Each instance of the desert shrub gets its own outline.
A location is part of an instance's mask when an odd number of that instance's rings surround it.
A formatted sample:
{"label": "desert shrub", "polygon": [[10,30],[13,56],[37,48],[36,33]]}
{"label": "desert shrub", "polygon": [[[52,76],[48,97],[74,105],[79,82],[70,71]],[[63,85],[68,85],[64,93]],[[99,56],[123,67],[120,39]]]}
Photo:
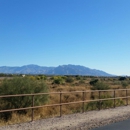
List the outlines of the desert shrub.
{"label": "desert shrub", "polygon": [[76,78],[76,80],[81,80],[82,78],[82,76],[77,75]]}
{"label": "desert shrub", "polygon": [[[18,77],[20,78],[7,79],[3,80],[3,81],[0,85],[0,95],[8,95],[23,94],[27,94],[43,92],[47,92],[48,90],[48,88],[44,82],[42,81],[33,80],[27,77],[22,78]],[[3,103],[0,109],[11,109],[27,107],[31,106],[32,101],[32,97],[30,96],[21,96],[19,97],[15,97],[1,98],[1,102]],[[40,105],[46,103],[48,99],[48,95],[40,95],[33,98],[35,99],[34,102],[35,104],[33,105]],[[8,113],[1,114],[0,117],[6,119],[6,120],[10,118],[12,113],[10,112],[6,112]],[[17,113],[22,114],[24,113],[25,115],[27,112],[27,110],[22,110],[24,111],[17,111]]]}
{"label": "desert shrub", "polygon": [[[100,106],[100,109],[113,107],[113,100],[104,100],[106,101],[101,101],[89,102],[85,107],[86,110],[94,110],[99,109]],[[109,95],[103,95],[99,98],[104,99],[111,98],[111,96]]]}
{"label": "desert shrub", "polygon": [[39,76],[37,76],[36,79],[39,80],[42,78]]}
{"label": "desert shrub", "polygon": [[46,80],[48,78],[44,75],[37,75],[36,78],[38,80]]}
{"label": "desert shrub", "polygon": [[[102,101],[100,102],[101,108],[109,108],[113,106],[113,100],[105,100],[107,101]],[[108,94],[104,94],[103,96],[102,94],[100,98],[102,99],[113,98]]]}
{"label": "desert shrub", "polygon": [[126,81],[122,81],[121,83],[123,88],[126,88],[128,86],[128,82]]}
{"label": "desert shrub", "polygon": [[83,76],[83,80],[87,80],[87,77],[85,76]]}
{"label": "desert shrub", "polygon": [[41,79],[46,80],[47,78],[47,76],[43,75],[40,76]]}
{"label": "desert shrub", "polygon": [[[110,108],[114,106],[114,103],[113,100],[105,100],[105,101],[101,101],[99,102],[100,101],[90,102],[85,105],[85,110],[87,111],[87,110],[96,110],[99,109],[99,107],[100,107],[100,109]],[[120,99],[118,99],[115,101],[115,104],[116,106],[121,106],[121,105],[124,105],[124,103],[123,100]],[[109,96],[108,96],[109,97]],[[99,106],[100,105],[100,106]]]}
{"label": "desert shrub", "polygon": [[93,79],[95,80],[92,80],[89,82],[91,86],[92,85],[96,84],[99,80],[97,79]]}
{"label": "desert shrub", "polygon": [[83,79],[79,81],[79,84],[84,84],[85,82]]}
{"label": "desert shrub", "polygon": [[94,83],[92,88],[90,89],[95,90],[106,90],[110,88],[109,85],[102,82],[97,82],[95,83]]}
{"label": "desert shrub", "polygon": [[69,76],[62,76],[61,75],[62,79],[67,80],[65,79]]}
{"label": "desert shrub", "polygon": [[55,76],[53,80],[52,84],[63,84],[64,83],[64,79],[60,76]]}
{"label": "desert shrub", "polygon": [[128,79],[125,77],[120,77],[119,79],[120,81]]}
{"label": "desert shrub", "polygon": [[65,81],[68,83],[70,83],[74,82],[74,79],[71,77],[67,77]]}
{"label": "desert shrub", "polygon": [[30,76],[28,77],[32,80],[36,80],[36,77],[34,76]]}
{"label": "desert shrub", "polygon": [[55,76],[52,76],[51,75],[50,80],[54,80]]}
{"label": "desert shrub", "polygon": [[116,102],[116,106],[120,106],[125,104],[123,100],[121,99],[117,99]]}
{"label": "desert shrub", "polygon": [[105,101],[101,101],[101,108],[109,108],[113,107],[113,101],[111,100],[107,100]]}
{"label": "desert shrub", "polygon": [[82,112],[82,104],[76,104],[75,106],[75,103],[71,110],[73,114],[74,113],[78,113]]}
{"label": "desert shrub", "polygon": [[[114,100],[112,100],[114,99],[110,100],[96,101],[90,102],[85,105],[85,110],[94,110],[99,109],[100,106],[100,109],[110,108],[114,106]],[[120,106],[125,104],[125,101],[121,99],[115,99],[115,106]],[[104,94],[100,96],[100,98],[101,99],[113,98],[110,94],[106,93],[108,94]],[[96,99],[98,99],[99,97],[99,95],[98,98],[94,98],[98,95],[93,95],[95,94],[93,92],[91,96],[93,96],[93,98],[91,97],[93,100]]]}
{"label": "desert shrub", "polygon": [[85,105],[85,110],[94,110],[98,109],[98,102],[96,101],[94,102],[90,102]]}
{"label": "desert shrub", "polygon": [[121,85],[121,82],[119,81],[113,81],[113,83],[111,84],[116,85]]}

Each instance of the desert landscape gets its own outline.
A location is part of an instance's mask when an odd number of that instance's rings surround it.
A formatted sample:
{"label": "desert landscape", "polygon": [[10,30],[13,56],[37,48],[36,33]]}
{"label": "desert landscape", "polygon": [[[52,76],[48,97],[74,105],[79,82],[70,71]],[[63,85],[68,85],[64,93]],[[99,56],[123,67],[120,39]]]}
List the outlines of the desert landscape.
{"label": "desert landscape", "polygon": [[[13,94],[11,95],[20,94],[26,94],[43,92],[50,93],[49,95],[40,96],[36,96],[34,102],[34,106],[42,105],[57,104],[61,101],[60,100],[59,92],[63,92],[62,95],[61,102],[64,103],[69,103],[73,102],[82,101],[83,99],[83,95],[82,91],[87,92],[85,93],[84,94],[84,100],[88,101],[91,100],[98,100],[99,98],[99,92],[97,91],[101,90],[100,94],[100,98],[102,99],[113,98],[114,94],[113,91],[108,91],[111,90],[116,90],[115,93],[116,97],[125,97],[126,95],[126,91],[122,91],[127,89],[127,95],[129,98],[130,94],[129,90],[130,86],[130,78],[128,77],[114,77],[80,76],[79,75],[73,76],[58,76],[36,75],[27,75],[23,77],[22,75],[6,75],[8,76],[2,78],[3,74],[0,79],[0,88],[1,96],[4,95],[8,95]],[[82,102],[80,103],[64,105],[62,107],[62,115],[61,119],[65,117],[64,116],[68,115],[70,118],[73,114],[82,113],[84,109],[84,113],[80,115],[84,115],[92,111],[99,112],[99,101],[94,101],[96,102],[84,102],[84,107]],[[31,110],[22,110],[24,111],[20,111],[8,112],[0,113],[1,119],[0,124],[1,126],[5,126],[19,123],[23,123],[27,122],[31,120]],[[0,110],[7,109],[11,109],[27,107],[31,106],[31,97],[16,97],[15,99],[13,96],[11,101],[11,97],[6,99],[1,97],[0,101],[2,105],[1,106]],[[52,118],[51,120],[60,116],[60,106],[50,106],[46,107],[43,107],[34,109],[34,121]],[[107,111],[112,108],[115,107],[124,106],[129,104],[130,100],[125,98],[118,98],[120,99],[112,100],[105,100],[100,102],[100,110],[108,109],[105,111]],[[57,94],[53,92],[58,92],[58,94]],[[114,105],[115,102],[115,106]]]}

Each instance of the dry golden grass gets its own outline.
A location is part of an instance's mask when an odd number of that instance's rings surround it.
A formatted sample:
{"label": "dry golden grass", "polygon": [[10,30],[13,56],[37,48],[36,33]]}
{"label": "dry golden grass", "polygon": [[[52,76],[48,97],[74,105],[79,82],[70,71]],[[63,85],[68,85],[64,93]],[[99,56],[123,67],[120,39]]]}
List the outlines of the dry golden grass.
{"label": "dry golden grass", "polygon": [[[97,79],[98,78],[83,77],[82,80],[78,80],[74,77],[73,76],[74,81],[71,83],[56,84],[52,84],[53,80],[51,78],[47,78],[45,81],[49,88],[49,92],[66,92],[79,91],[83,91],[90,90],[92,86],[88,83],[93,79]],[[34,120],[40,119],[42,118],[46,118],[58,116],[60,115],[60,107],[58,106],[54,107],[45,107],[37,109],[34,112]],[[18,123],[22,122],[26,122],[31,120],[31,111],[30,111],[25,115],[20,115],[16,113],[14,113],[12,114],[12,118],[7,122],[0,120],[0,126],[5,125]],[[111,89],[116,89],[123,88],[121,81],[118,80],[118,78],[103,78],[105,77],[99,78],[98,76],[99,81],[104,82],[104,83],[109,85]],[[82,103],[78,103],[80,104],[63,105],[62,108],[62,114],[69,114],[82,111]],[[62,94],[62,103],[68,102],[81,101],[82,99],[82,93],[70,93],[72,94],[66,93],[68,94]],[[60,95],[58,94],[51,94],[49,97],[49,102],[46,104],[56,104],[60,102]],[[85,93],[85,100],[88,100],[92,98],[93,95],[95,99],[98,99],[99,97],[99,93],[97,92],[92,94],[90,93]],[[126,94],[126,92],[117,91],[116,94],[116,96],[125,96]],[[113,92],[102,92],[101,95],[108,95],[112,97],[113,97]],[[130,88],[130,80],[127,80],[127,88]],[[130,92],[128,92],[129,97],[130,96]],[[124,101],[125,103],[125,100]]]}
{"label": "dry golden grass", "polygon": [[30,121],[30,117],[29,114],[24,115],[20,115],[16,113],[13,113],[12,116],[12,118],[6,122],[7,121],[1,120],[0,121],[0,126],[7,125],[15,124],[20,123],[22,123]]}

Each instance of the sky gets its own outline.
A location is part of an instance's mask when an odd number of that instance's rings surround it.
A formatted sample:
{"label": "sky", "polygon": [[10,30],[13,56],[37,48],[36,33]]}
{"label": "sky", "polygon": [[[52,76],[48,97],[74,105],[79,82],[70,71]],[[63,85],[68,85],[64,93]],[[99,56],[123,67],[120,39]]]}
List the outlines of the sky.
{"label": "sky", "polygon": [[41,66],[52,66],[67,65],[67,64],[82,65],[94,69],[102,70],[108,73],[118,75],[126,75],[130,76],[130,10],[130,0],[0,0],[0,66],[21,66],[31,64],[35,64]]}

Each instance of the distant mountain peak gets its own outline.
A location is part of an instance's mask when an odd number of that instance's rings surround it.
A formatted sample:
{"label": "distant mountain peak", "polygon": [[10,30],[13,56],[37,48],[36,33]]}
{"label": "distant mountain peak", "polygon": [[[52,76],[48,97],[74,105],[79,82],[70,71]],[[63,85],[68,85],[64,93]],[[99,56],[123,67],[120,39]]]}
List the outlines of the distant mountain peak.
{"label": "distant mountain peak", "polygon": [[96,76],[112,76],[112,75],[100,70],[92,69],[89,68],[84,66],[78,65],[74,65],[70,64],[66,65],[60,65],[57,67],[46,67],[40,66],[33,64],[28,64],[30,65],[26,65],[19,67],[12,67],[4,66],[0,67],[0,73],[4,73],[19,74],[39,74],[54,75],[81,75]]}

